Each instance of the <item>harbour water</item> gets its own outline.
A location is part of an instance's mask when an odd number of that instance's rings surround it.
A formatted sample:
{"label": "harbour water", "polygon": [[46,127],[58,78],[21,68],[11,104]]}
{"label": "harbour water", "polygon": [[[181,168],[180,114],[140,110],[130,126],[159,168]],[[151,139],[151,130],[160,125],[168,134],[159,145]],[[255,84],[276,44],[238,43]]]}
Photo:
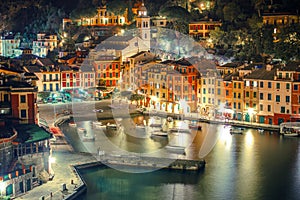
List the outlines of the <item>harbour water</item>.
{"label": "harbour water", "polygon": [[[206,166],[204,170],[198,173],[192,172],[174,171],[162,170],[145,173],[129,173],[104,166],[98,166],[79,170],[88,186],[87,193],[79,198],[87,200],[96,199],[175,199],[252,199],[256,200],[267,199],[299,199],[300,193],[300,139],[296,138],[283,138],[279,134],[266,131],[261,133],[253,129],[246,129],[242,135],[231,135],[227,129],[221,125],[216,125],[202,124],[202,131],[197,131],[193,137],[193,141],[187,149],[187,158],[196,158],[203,157],[206,161]],[[135,141],[127,140],[122,140],[121,148],[135,152],[147,152],[165,145],[169,142],[163,141],[155,141],[151,139],[144,139],[141,146]],[[69,130],[67,135],[74,145],[77,151],[89,150],[89,146],[78,140],[78,135]],[[120,142],[120,138],[116,137],[109,140],[113,143]],[[62,127],[62,129],[69,129],[69,127]],[[141,170],[137,168],[136,171]]]}

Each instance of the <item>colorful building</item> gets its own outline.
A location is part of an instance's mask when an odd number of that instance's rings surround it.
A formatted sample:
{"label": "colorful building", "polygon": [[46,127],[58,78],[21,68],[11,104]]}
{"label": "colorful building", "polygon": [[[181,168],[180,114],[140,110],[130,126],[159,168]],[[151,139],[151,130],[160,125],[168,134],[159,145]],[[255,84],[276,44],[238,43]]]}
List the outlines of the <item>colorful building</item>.
{"label": "colorful building", "polygon": [[15,49],[18,49],[20,45],[20,36],[12,33],[5,33],[1,35],[0,40],[0,56],[9,57],[15,57],[17,56],[17,52],[15,52]]}

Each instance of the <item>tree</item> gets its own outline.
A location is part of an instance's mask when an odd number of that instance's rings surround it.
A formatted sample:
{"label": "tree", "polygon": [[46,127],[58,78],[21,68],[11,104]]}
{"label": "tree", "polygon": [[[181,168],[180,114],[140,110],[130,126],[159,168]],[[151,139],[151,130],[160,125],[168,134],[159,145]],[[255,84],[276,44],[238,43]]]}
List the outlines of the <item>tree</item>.
{"label": "tree", "polygon": [[111,1],[107,1],[107,10],[108,12],[112,12],[113,14],[118,16],[119,15],[123,15],[125,12],[127,7],[128,7],[127,3],[123,0],[109,0]]}

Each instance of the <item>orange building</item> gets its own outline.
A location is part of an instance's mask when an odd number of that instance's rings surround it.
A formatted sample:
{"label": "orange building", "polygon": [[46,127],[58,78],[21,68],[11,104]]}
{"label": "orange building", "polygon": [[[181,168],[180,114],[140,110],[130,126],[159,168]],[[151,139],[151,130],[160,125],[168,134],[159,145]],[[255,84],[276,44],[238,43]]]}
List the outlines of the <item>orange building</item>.
{"label": "orange building", "polygon": [[193,22],[189,23],[189,35],[193,36],[196,39],[204,38],[208,38],[211,30],[215,30],[216,27],[219,27],[223,24],[219,21],[207,20],[209,21],[201,21]]}
{"label": "orange building", "polygon": [[109,55],[98,56],[93,62],[93,65],[95,70],[96,76],[96,85],[104,85],[108,87],[114,87],[118,85],[120,79],[120,75],[121,61],[120,57],[113,56]]}

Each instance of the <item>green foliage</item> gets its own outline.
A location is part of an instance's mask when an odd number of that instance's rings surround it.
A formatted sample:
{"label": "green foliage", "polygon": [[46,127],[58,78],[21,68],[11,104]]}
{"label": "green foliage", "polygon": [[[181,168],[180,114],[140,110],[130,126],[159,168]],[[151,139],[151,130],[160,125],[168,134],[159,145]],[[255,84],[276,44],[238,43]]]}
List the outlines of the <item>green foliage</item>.
{"label": "green foliage", "polygon": [[114,13],[116,15],[123,15],[125,13],[126,9],[128,6],[124,0],[109,0],[111,1],[107,1],[107,11],[110,12]]}

